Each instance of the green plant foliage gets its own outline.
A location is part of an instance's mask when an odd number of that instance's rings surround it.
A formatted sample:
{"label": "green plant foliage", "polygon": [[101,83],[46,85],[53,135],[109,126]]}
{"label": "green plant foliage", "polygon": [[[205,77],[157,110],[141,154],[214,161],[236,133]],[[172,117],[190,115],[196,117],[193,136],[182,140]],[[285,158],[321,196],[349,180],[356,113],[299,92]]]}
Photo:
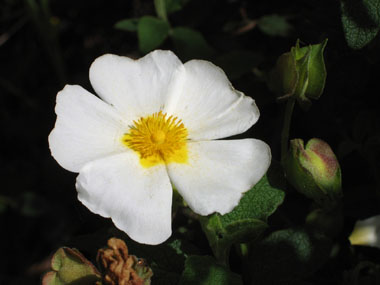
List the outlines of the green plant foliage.
{"label": "green plant foliage", "polygon": [[201,223],[216,257],[221,261],[226,262],[226,257],[232,244],[250,241],[257,239],[264,231],[267,227],[267,219],[277,208],[284,201],[284,194],[283,190],[285,181],[281,173],[281,169],[277,163],[272,163],[268,172],[252,189],[245,193],[238,206],[231,212],[225,215],[215,214],[201,218]]}
{"label": "green plant foliage", "polygon": [[325,263],[329,256],[331,248],[331,241],[323,235],[314,235],[302,229],[291,228],[283,230],[275,231],[265,238],[252,246],[250,253],[250,267],[252,284],[296,284],[297,280],[308,276],[316,271]]}
{"label": "green plant foliage", "polygon": [[171,37],[177,50],[179,55],[186,60],[193,58],[209,58],[214,52],[213,48],[210,47],[201,33],[193,29],[185,27],[174,27],[171,32]]}
{"label": "green plant foliage", "polygon": [[181,279],[179,284],[184,285],[225,285],[238,285],[243,284],[240,276],[237,274],[230,271],[225,267],[217,264],[214,258],[210,256],[200,256],[192,255],[187,258],[185,264],[185,268]]}
{"label": "green plant foliage", "polygon": [[344,33],[348,46],[354,49],[361,49],[369,43],[375,38],[379,31],[380,27],[380,0],[345,0],[341,2],[341,17],[343,28]]}
{"label": "green plant foliage", "polygon": [[251,72],[253,68],[259,65],[262,60],[262,55],[251,51],[243,50],[235,50],[228,53],[223,54],[223,55],[215,59],[215,64],[223,69],[227,75],[229,79],[233,80],[238,78],[247,73]]}
{"label": "green plant foliage", "polygon": [[169,24],[164,20],[149,16],[145,16],[140,19],[138,23],[137,30],[139,41],[139,48],[142,53],[147,53],[161,45],[167,37],[169,32]]}
{"label": "green plant foliage", "polygon": [[138,28],[138,24],[139,20],[137,19],[131,18],[133,19],[124,19],[120,21],[117,22],[114,26],[116,29],[133,32],[136,32]]}
{"label": "green plant foliage", "polygon": [[127,243],[129,250],[138,256],[142,256],[148,263],[153,272],[152,284],[157,284],[168,285],[172,284],[174,285],[178,284],[181,274],[183,270],[186,258],[190,254],[197,254],[198,252],[196,248],[182,240],[174,239],[175,240],[170,239],[170,240],[162,244],[155,246],[144,245],[136,243],[131,240],[127,240]]}
{"label": "green plant foliage", "polygon": [[277,36],[286,37],[290,34],[293,29],[292,25],[289,24],[286,17],[274,14],[270,15],[267,15],[262,17],[257,21],[257,25],[260,30],[264,33],[270,36]]}
{"label": "green plant foliage", "polygon": [[189,0],[154,0],[155,7],[157,15],[162,19],[166,21],[168,20],[167,17],[169,14],[173,13],[182,9],[183,7]]}

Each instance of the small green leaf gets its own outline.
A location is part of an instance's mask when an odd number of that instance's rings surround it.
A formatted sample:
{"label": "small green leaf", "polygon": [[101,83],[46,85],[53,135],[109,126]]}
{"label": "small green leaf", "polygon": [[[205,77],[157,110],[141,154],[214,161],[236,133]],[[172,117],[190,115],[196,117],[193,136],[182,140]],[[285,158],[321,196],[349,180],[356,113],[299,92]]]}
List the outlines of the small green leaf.
{"label": "small green leaf", "polygon": [[124,19],[120,21],[119,21],[113,26],[117,29],[126,31],[135,32],[137,31],[138,25],[139,20],[134,18],[132,19]]}
{"label": "small green leaf", "polygon": [[155,9],[158,16],[160,18],[165,21],[168,21],[167,16],[167,9],[166,4],[167,0],[154,0]]}
{"label": "small green leaf", "polygon": [[168,14],[170,14],[178,11],[182,9],[190,0],[166,0],[166,9]]}
{"label": "small green leaf", "polygon": [[264,33],[270,36],[278,36],[285,37],[289,35],[293,28],[288,22],[286,17],[274,14],[272,15],[267,15],[260,18],[257,22],[258,28]]}
{"label": "small green leaf", "polygon": [[245,193],[238,206],[231,212],[225,215],[215,214],[201,218],[201,223],[204,230],[215,255],[220,262],[226,262],[230,246],[234,243],[239,243],[251,241],[258,238],[264,231],[267,227],[267,219],[277,208],[283,201],[284,197],[284,193],[281,189],[285,188],[285,181],[282,172],[282,168],[276,163],[273,162],[268,172],[252,189]]}
{"label": "small green leaf", "polygon": [[378,33],[380,28],[380,0],[343,0],[345,1],[340,1],[341,5],[341,17],[343,28],[344,33],[348,46],[354,49],[361,49],[374,39]]}
{"label": "small green leaf", "polygon": [[209,256],[200,256],[192,255],[187,258],[185,264],[185,269],[183,272],[182,277],[179,284],[184,285],[203,285],[239,285],[243,284],[240,276],[237,274],[230,271],[225,267],[217,264],[213,258]]}
{"label": "small green leaf", "polygon": [[168,15],[177,11],[181,10],[182,8],[189,0],[154,0],[155,8],[158,17],[166,21],[168,21]]}
{"label": "small green leaf", "polygon": [[147,53],[160,46],[164,42],[168,35],[170,29],[169,24],[165,21],[154,17],[148,16],[143,16],[139,21],[137,29],[139,41],[139,48],[142,53]]}
{"label": "small green leaf", "polygon": [[182,59],[187,60],[193,58],[208,58],[215,52],[208,44],[201,33],[195,30],[185,27],[177,27],[172,29],[171,33],[171,37],[178,51],[178,53]]}
{"label": "small green leaf", "polygon": [[296,281],[310,275],[316,271],[328,260],[331,248],[331,241],[327,238],[321,235],[314,235],[302,229],[286,229],[271,233],[268,237],[253,245],[250,250],[251,254],[249,258],[252,281],[252,284],[296,284]]}
{"label": "small green leaf", "polygon": [[247,73],[251,72],[254,67],[258,66],[259,63],[261,63],[263,58],[261,54],[245,50],[237,50],[224,54],[219,57],[214,61],[216,65],[221,67],[224,70],[230,80],[236,79]]}

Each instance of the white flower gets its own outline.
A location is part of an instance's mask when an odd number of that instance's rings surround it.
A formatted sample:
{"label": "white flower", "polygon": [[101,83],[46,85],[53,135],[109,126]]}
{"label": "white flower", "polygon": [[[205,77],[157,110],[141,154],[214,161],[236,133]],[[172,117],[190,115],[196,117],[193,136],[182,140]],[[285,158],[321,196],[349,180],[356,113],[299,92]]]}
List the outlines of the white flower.
{"label": "white flower", "polygon": [[360,220],[356,222],[355,226],[353,231],[349,237],[349,239],[352,245],[365,245],[380,248],[380,215],[377,215],[364,220]]}
{"label": "white flower", "polygon": [[96,59],[90,69],[90,81],[100,99],[77,85],[68,85],[58,93],[56,106],[57,122],[49,137],[51,153],[61,166],[70,171],[79,173],[76,184],[79,200],[93,212],[105,217],[110,217],[118,228],[124,231],[133,239],[141,243],[156,244],[164,242],[171,234],[172,183],[195,213],[206,215],[216,212],[223,214],[230,212],[238,203],[243,194],[259,181],[269,167],[271,156],[269,146],[262,141],[253,139],[233,140],[213,140],[242,133],[248,129],[258,120],[259,112],[253,100],[233,88],[222,70],[209,62],[201,60],[192,60],[184,64],[170,51],[157,50],[138,60],[107,54]]}

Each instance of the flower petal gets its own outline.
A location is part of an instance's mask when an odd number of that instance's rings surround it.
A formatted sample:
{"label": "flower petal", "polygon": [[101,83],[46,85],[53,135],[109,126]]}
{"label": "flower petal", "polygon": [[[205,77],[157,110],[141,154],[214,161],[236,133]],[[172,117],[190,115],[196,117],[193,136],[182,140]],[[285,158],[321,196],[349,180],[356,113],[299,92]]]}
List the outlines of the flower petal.
{"label": "flower petal", "polygon": [[137,61],[130,58],[109,54],[104,55],[96,59],[90,67],[90,80],[93,87],[98,95],[107,102],[115,106],[123,115],[134,119],[148,115],[159,111],[163,106],[166,100],[168,86],[174,72],[183,66],[180,60],[170,51],[155,50]]}
{"label": "flower petal", "polygon": [[206,140],[222,138],[238,134],[244,132],[252,126],[259,118],[259,111],[253,99],[234,89],[222,69],[207,61],[199,60],[193,60],[184,64],[184,69],[180,70],[176,74],[170,89],[170,96],[166,105],[165,111],[169,114],[177,116],[182,120],[189,131],[189,138],[193,140]]}
{"label": "flower petal", "polygon": [[190,161],[186,164],[180,164],[172,163],[167,166],[170,179],[193,211],[202,215],[207,215],[217,211],[221,214],[225,214],[229,212],[238,204],[243,193],[247,191],[262,178],[270,165],[271,157],[270,149],[268,145],[262,141],[251,139],[246,139],[242,140],[235,140],[192,142],[188,143],[189,155]]}
{"label": "flower petal", "polygon": [[105,217],[111,217],[116,227],[126,232],[131,238],[140,243],[153,244],[158,244],[164,242],[171,234],[171,218],[172,188],[164,165],[147,168],[143,168],[140,164],[138,156],[132,152],[126,152],[88,163],[81,170],[77,180],[76,187],[78,191],[78,199],[93,212]]}
{"label": "flower petal", "polygon": [[81,87],[76,85],[66,85],[64,89],[58,93],[55,111],[57,115],[57,120],[54,128],[49,136],[49,145],[52,155],[63,168],[73,172],[78,172],[83,165],[89,161],[122,151],[126,149],[121,142],[121,138],[127,127],[128,123],[121,118],[113,107],[104,102]]}

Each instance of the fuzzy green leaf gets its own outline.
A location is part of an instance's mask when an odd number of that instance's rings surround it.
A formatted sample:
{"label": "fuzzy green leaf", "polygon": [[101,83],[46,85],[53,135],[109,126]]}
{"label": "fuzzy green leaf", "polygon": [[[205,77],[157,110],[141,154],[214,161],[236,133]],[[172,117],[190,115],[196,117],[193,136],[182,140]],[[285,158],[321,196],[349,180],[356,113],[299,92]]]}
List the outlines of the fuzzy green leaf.
{"label": "fuzzy green leaf", "polygon": [[378,33],[380,29],[380,0],[345,0],[341,2],[341,19],[342,21],[344,34],[348,45],[353,49],[361,49],[374,39]]}
{"label": "fuzzy green leaf", "polygon": [[169,24],[165,21],[154,17],[148,16],[143,16],[139,21],[137,28],[138,35],[139,41],[139,47],[141,52],[147,53],[160,46],[164,42],[168,35],[170,29]]}
{"label": "fuzzy green leaf", "polygon": [[252,189],[245,193],[238,206],[231,212],[225,215],[215,214],[201,218],[201,223],[216,257],[220,261],[226,261],[231,244],[251,241],[260,236],[267,227],[267,219],[277,208],[284,201],[284,192],[280,189],[284,188],[285,182],[281,168],[277,163],[272,163],[268,172]]}
{"label": "fuzzy green leaf", "polygon": [[237,274],[230,271],[225,267],[217,264],[213,258],[209,256],[196,256],[194,255],[187,258],[185,264],[185,269],[182,275],[180,283],[182,285],[207,285],[238,285],[242,284],[241,277]]}

